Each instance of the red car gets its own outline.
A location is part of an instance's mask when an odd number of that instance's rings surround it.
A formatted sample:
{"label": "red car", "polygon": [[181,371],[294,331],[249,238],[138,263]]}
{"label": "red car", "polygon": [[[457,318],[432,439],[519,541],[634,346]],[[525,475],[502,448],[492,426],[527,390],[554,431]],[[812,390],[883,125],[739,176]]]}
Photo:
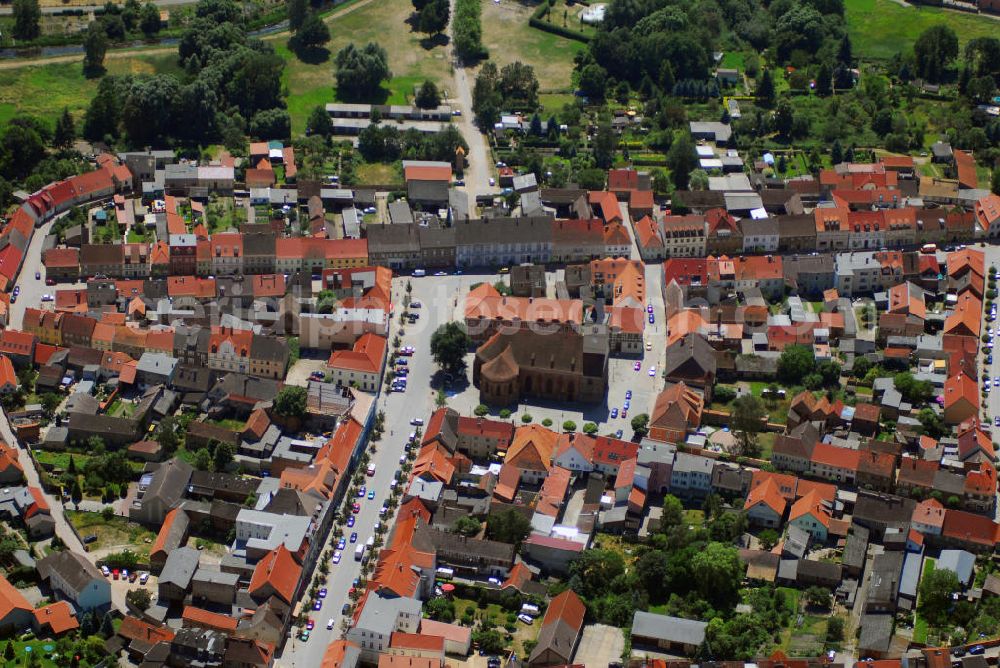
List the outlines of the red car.
{"label": "red car", "polygon": [[306,628],[308,630],[313,630],[315,626],[315,621],[311,618],[310,617],[307,621]]}
{"label": "red car", "polygon": [[356,514],[359,513],[361,508],[359,503],[355,502],[352,507],[352,513]]}
{"label": "red car", "polygon": [[119,580],[119,577],[120,573],[118,569],[114,569],[112,572],[113,578],[115,580]]}
{"label": "red car", "polygon": [[56,282],[55,280],[51,278],[47,278],[45,282],[47,286],[53,286],[57,283]]}

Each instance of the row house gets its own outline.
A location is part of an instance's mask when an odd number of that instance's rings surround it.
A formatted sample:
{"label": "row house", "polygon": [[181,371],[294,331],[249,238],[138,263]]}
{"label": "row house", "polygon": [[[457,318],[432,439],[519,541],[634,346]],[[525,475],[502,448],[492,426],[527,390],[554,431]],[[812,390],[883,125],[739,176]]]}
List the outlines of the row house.
{"label": "row house", "polygon": [[810,460],[809,475],[838,483],[853,485],[857,475],[861,454],[859,450],[838,447],[825,443],[817,443],[813,448]]}
{"label": "row house", "polygon": [[455,224],[455,262],[458,267],[473,267],[496,266],[527,263],[545,264],[551,261],[553,241],[553,220],[546,216],[516,218],[470,219]]}
{"label": "row house", "polygon": [[702,257],[706,255],[707,247],[708,223],[704,216],[691,214],[682,216],[665,216],[662,222],[662,232],[665,257]]}
{"label": "row house", "polygon": [[[245,274],[243,254],[243,235],[239,233],[214,234],[207,243],[209,254],[209,273],[216,276],[238,274]],[[201,265],[198,270],[202,270]]]}
{"label": "row house", "polygon": [[80,250],[81,275],[89,277],[101,275],[115,277],[122,277],[124,270],[124,246],[120,244],[84,244]]}
{"label": "row house", "polygon": [[706,253],[713,255],[732,255],[743,252],[744,245],[741,227],[735,217],[723,208],[714,208],[705,212],[704,217],[707,223]]}
{"label": "row house", "polygon": [[841,296],[852,296],[886,290],[891,286],[900,283],[903,279],[903,254],[898,251],[880,251],[878,252],[854,252],[837,254],[835,261],[835,286]]}
{"label": "row house", "polygon": [[237,330],[231,327],[212,327],[207,358],[207,364],[210,369],[221,371],[227,371],[245,374],[250,374],[250,351],[254,336],[251,331]]}
{"label": "row house", "polygon": [[845,206],[817,206],[813,213],[816,236],[815,251],[834,251],[847,250],[850,246],[849,208]]}
{"label": "row house", "polygon": [[503,297],[490,283],[483,283],[466,296],[464,317],[468,334],[476,341],[485,341],[498,331],[509,333],[524,330],[553,332],[578,330],[583,322],[583,302],[579,300],[565,300],[541,298]]}
{"label": "row house", "polygon": [[149,256],[149,245],[144,243],[128,243],[122,245],[123,251],[123,265],[121,271],[121,275],[125,278],[131,278],[140,279],[149,276],[150,271]]}
{"label": "row house", "polygon": [[644,261],[662,260],[667,256],[667,252],[660,228],[651,216],[645,216],[641,219],[633,223],[640,256]]}
{"label": "row house", "polygon": [[784,293],[784,275],[782,265],[782,257],[769,255],[730,258],[724,255],[717,258],[708,258],[707,268],[709,283],[709,300],[716,304],[726,292],[742,292],[756,288],[768,299],[779,299]]}
{"label": "row house", "polygon": [[198,271],[198,242],[196,236],[192,234],[170,234],[169,239],[169,275],[181,275],[194,276]]}
{"label": "row house", "polygon": [[772,218],[750,219],[742,221],[742,226],[744,242],[743,253],[776,253],[779,248],[779,227],[776,219]]}
{"label": "row house", "polygon": [[567,263],[585,261],[603,256],[605,251],[604,234],[604,224],[599,219],[569,219],[553,221],[552,226],[552,248],[550,260],[554,262]]}

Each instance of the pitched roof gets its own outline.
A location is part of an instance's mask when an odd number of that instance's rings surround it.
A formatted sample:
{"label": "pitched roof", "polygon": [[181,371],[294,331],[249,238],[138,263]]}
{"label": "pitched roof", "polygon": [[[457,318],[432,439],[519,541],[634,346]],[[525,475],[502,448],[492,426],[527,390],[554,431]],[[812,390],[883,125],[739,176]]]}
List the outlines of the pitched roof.
{"label": "pitched roof", "polygon": [[5,620],[13,610],[19,609],[30,613],[33,609],[26,599],[6,578],[0,575],[0,620]]}
{"label": "pitched roof", "polygon": [[761,503],[772,510],[779,517],[783,516],[787,504],[786,500],[779,490],[777,485],[771,478],[767,478],[764,482],[751,489],[744,504],[744,509],[749,510],[753,507]]}
{"label": "pitched roof", "polygon": [[378,373],[381,369],[387,346],[387,338],[368,332],[357,339],[352,350],[339,350],[332,353],[327,363],[328,367],[335,369],[347,369],[370,373]]}
{"label": "pitched roof", "polygon": [[41,628],[49,628],[52,634],[57,635],[79,628],[79,623],[76,617],[75,609],[66,601],[58,601],[34,610],[35,623]]}
{"label": "pitched roof", "polygon": [[831,515],[819,493],[815,491],[811,491],[794,503],[789,514],[789,521],[793,521],[806,515],[810,515],[827,528],[830,524]]}
{"label": "pitched roof", "polygon": [[519,427],[515,432],[514,438],[508,450],[504,463],[522,469],[549,471],[554,450],[559,437],[557,433],[536,424],[532,424],[527,426]]}
{"label": "pitched roof", "polygon": [[295,592],[302,570],[292,554],[282,543],[258,562],[254,570],[248,590],[251,596],[268,587],[287,604],[291,605],[294,599]]}

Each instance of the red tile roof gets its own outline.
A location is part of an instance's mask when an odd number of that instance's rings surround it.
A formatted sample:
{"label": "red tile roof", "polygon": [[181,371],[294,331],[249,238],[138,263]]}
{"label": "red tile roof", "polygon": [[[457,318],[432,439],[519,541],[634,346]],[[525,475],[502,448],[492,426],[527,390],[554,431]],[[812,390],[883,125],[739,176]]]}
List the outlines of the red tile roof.
{"label": "red tile roof", "polygon": [[954,149],[953,153],[957,171],[957,175],[960,188],[973,189],[978,188],[978,177],[974,158],[968,153],[958,149]]}
{"label": "red tile roof", "polygon": [[189,605],[184,607],[182,614],[182,626],[186,628],[194,627],[217,630],[229,633],[235,632],[238,625],[238,620],[234,617],[213,612]]}
{"label": "red tile roof", "polygon": [[296,561],[292,553],[282,544],[276,548],[258,562],[254,570],[248,590],[251,596],[268,588],[286,603],[292,605],[295,592],[301,573],[301,567]]}
{"label": "red tile roof", "polygon": [[987,517],[980,515],[963,511],[948,509],[945,514],[944,522],[942,526],[942,536],[973,544],[992,547],[997,540],[998,528],[997,524]]}
{"label": "red tile roof", "polygon": [[571,590],[566,590],[552,599],[547,609],[542,622],[542,628],[556,621],[561,620],[571,628],[579,631],[582,627],[586,609],[583,602],[576,593]]}
{"label": "red tile roof", "polygon": [[73,607],[66,601],[58,601],[34,610],[35,622],[39,628],[48,628],[53,635],[59,635],[79,628],[79,624]]}

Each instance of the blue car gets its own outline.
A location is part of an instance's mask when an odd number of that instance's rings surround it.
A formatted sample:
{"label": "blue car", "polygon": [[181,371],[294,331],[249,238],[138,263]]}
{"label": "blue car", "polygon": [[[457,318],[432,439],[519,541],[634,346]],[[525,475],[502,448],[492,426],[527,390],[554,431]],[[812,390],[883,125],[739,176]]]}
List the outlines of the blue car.
{"label": "blue car", "polygon": [[618,409],[619,408],[615,407],[611,409],[610,414],[610,418],[615,419],[613,418],[617,418],[618,414]]}
{"label": "blue car", "polygon": [[347,524],[348,527],[353,527],[355,524],[355,519],[354,515],[352,515],[348,517]]}
{"label": "blue car", "polygon": [[630,400],[632,397],[632,392],[629,388],[629,390],[627,390],[625,394],[625,398],[626,400]]}
{"label": "blue car", "polygon": [[344,537],[341,537],[338,541],[338,545],[337,549],[341,550],[345,549],[346,545],[346,541]]}
{"label": "blue car", "polygon": [[321,610],[322,606],[322,599],[317,599],[313,606],[313,610],[317,611]]}
{"label": "blue car", "polygon": [[350,541],[352,544],[357,542],[358,535],[357,532],[353,532],[350,536]]}

